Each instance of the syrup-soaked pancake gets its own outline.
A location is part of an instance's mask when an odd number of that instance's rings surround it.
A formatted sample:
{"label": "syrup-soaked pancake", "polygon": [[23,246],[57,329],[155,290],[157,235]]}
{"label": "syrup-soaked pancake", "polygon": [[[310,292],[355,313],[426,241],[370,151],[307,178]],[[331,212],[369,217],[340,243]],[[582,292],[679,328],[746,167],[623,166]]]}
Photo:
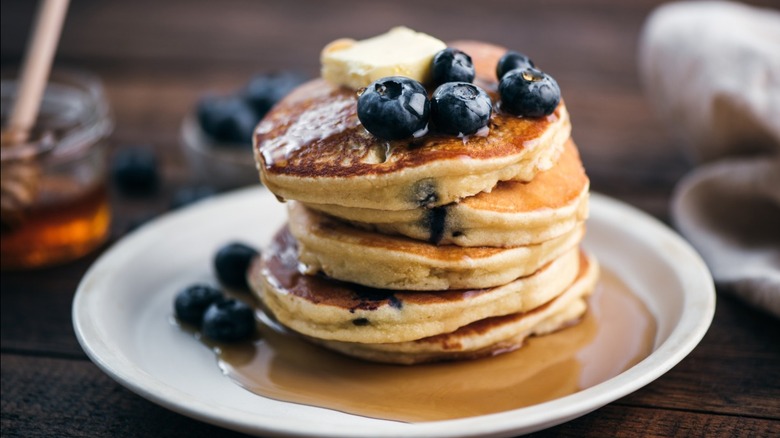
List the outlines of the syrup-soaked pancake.
{"label": "syrup-soaked pancake", "polygon": [[309,336],[305,337],[313,342],[348,355],[371,361],[404,364],[413,364],[436,361],[471,359],[504,353],[520,348],[527,336],[547,334],[577,322],[588,308],[584,298],[592,293],[597,281],[599,268],[597,262],[583,253],[580,258],[580,269],[576,280],[562,293],[548,302],[529,311],[488,318],[476,321],[451,332],[432,336],[413,341],[394,343],[366,343],[344,342],[318,339]]}
{"label": "syrup-soaked pancake", "polygon": [[438,244],[453,244],[461,246],[483,246],[506,247],[540,243],[570,231],[587,218],[589,181],[582,166],[576,146],[569,139],[559,160],[551,169],[541,172],[530,182],[507,181],[501,182],[490,192],[485,192],[463,199],[459,202],[431,209],[421,208],[410,210],[391,211],[345,207],[329,204],[304,204],[309,207],[351,222],[357,226],[387,234],[398,234]]}
{"label": "syrup-soaked pancake", "polygon": [[[263,183],[280,198],[313,203],[385,210],[404,210],[445,205],[493,188],[498,181],[513,180],[529,181],[541,170],[549,169],[557,160],[570,133],[571,124],[563,101],[551,115],[538,118],[524,118],[502,112],[497,104],[490,121],[488,134],[461,138],[430,133],[419,138],[400,141],[382,141],[366,131],[357,118],[357,94],[355,90],[335,87],[319,78],[299,87],[272,109],[256,129],[254,139],[255,156]],[[481,43],[465,43],[476,66],[477,76],[475,83],[481,86],[498,102],[495,66],[504,49]]]}
{"label": "syrup-soaked pancake", "polygon": [[435,245],[401,236],[390,236],[360,229],[321,213],[309,209],[297,202],[289,202],[288,209],[290,231],[299,243],[298,259],[309,274],[323,273],[332,278],[372,287],[397,290],[436,290],[495,287],[533,273],[552,260],[578,245],[584,234],[584,224],[580,224],[562,235],[538,244],[504,248],[492,247],[462,247],[454,245]]}
{"label": "syrup-soaked pancake", "polygon": [[283,324],[301,333],[322,339],[350,342],[370,342],[375,343],[404,342],[453,331],[460,327],[481,319],[518,312],[527,312],[549,301],[566,289],[576,277],[580,266],[579,250],[574,248],[527,277],[520,278],[496,288],[435,291],[430,292],[382,290],[336,280],[320,275],[306,275],[300,272],[295,240],[287,229],[282,229],[260,259],[251,266],[248,277],[252,289],[270,313]]}

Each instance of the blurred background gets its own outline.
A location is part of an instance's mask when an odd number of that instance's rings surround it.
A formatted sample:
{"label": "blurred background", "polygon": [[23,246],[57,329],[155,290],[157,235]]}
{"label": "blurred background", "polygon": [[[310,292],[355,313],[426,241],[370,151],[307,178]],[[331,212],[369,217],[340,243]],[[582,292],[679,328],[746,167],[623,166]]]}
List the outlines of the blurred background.
{"label": "blurred background", "polygon": [[[629,201],[654,215],[666,220],[669,191],[689,167],[683,149],[673,143],[651,111],[643,95],[636,68],[638,39],[646,15],[661,2],[652,0],[620,1],[433,1],[405,0],[389,2],[316,0],[308,1],[271,0],[267,1],[231,0],[224,1],[76,0],[70,5],[55,63],[87,69],[102,77],[115,116],[115,129],[109,141],[113,150],[136,145],[152,145],[162,167],[161,193],[147,207],[122,214],[123,205],[117,205],[113,228],[119,233],[138,217],[163,211],[176,190],[193,182],[179,144],[182,118],[193,112],[197,101],[204,93],[230,93],[241,87],[256,73],[293,70],[310,77],[318,76],[320,48],[339,37],[363,38],[382,33],[394,26],[405,25],[445,40],[474,39],[496,43],[526,53],[558,80],[573,120],[573,135],[580,148],[595,190]],[[19,64],[37,3],[23,0],[2,1],[2,66]]]}
{"label": "blurred background", "polygon": [[[583,1],[569,0],[485,1],[401,0],[390,2],[322,0],[226,0],[222,1],[74,0],[70,6],[55,63],[88,69],[102,77],[117,123],[110,141],[114,148],[130,145],[154,145],[164,166],[164,190],[187,183],[189,176],[178,145],[182,118],[191,113],[203,93],[230,93],[243,86],[254,73],[294,70],[312,78],[318,74],[320,49],[338,37],[366,38],[402,24],[445,40],[474,39],[496,43],[527,54],[557,79],[572,117],[574,139],[578,143],[595,190],[620,198],[630,197],[633,204],[666,220],[669,191],[689,166],[682,148],[672,142],[645,100],[637,74],[637,44],[645,17],[663,1],[637,0],[628,2],[601,0]],[[37,2],[22,0],[2,0],[0,58],[3,67],[20,63]],[[777,2],[758,0],[749,3],[768,7]]]}
{"label": "blurred background", "polygon": [[[118,386],[88,361],[73,334],[70,310],[73,294],[84,273],[105,248],[145,221],[188,202],[226,190],[209,174],[195,168],[182,145],[183,122],[194,117],[203,96],[237,93],[255,76],[277,72],[296,72],[311,79],[319,75],[319,53],[327,43],[343,36],[361,40],[402,24],[446,41],[472,39],[495,43],[527,54],[558,81],[572,119],[573,132],[594,190],[622,200],[668,223],[671,193],[678,181],[695,166],[685,147],[672,137],[654,113],[638,76],[637,49],[644,21],[664,1],[552,0],[396,0],[391,2],[320,0],[131,0],[72,0],[56,54],[55,67],[67,66],[92,72],[103,81],[115,126],[108,140],[108,198],[113,217],[107,242],[84,258],[61,266],[26,272],[2,272],[3,435],[34,436],[237,436],[158,407]],[[550,431],[547,436],[602,436],[605,429],[664,435],[756,434],[777,429],[777,382],[768,377],[777,371],[777,321],[720,296],[714,325],[697,351],[656,383],[598,412]],[[22,60],[38,2],[26,0],[1,0],[0,5],[0,65],[4,70],[16,68]],[[132,194],[117,169],[138,162],[148,185]],[[778,8],[778,0],[750,0],[747,4]],[[248,147],[242,151],[249,166],[254,166]],[[147,155],[126,155],[125,151],[147,151]],[[259,185],[259,179],[251,178],[245,184]]]}

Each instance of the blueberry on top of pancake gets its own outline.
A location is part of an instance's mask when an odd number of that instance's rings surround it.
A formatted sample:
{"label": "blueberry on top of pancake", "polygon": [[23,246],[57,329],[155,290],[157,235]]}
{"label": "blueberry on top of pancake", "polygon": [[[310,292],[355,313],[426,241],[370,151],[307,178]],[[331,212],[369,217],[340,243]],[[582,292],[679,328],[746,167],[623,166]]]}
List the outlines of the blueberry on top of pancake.
{"label": "blueberry on top of pancake", "polygon": [[[531,180],[539,171],[552,167],[570,134],[568,113],[563,102],[547,117],[531,118],[496,111],[490,116],[487,135],[474,135],[466,138],[432,134],[404,140],[383,140],[368,132],[361,124],[357,115],[357,92],[352,89],[335,86],[320,78],[300,86],[271,110],[255,131],[255,154],[262,181],[280,198],[345,206],[397,210],[444,205],[492,188],[499,180]],[[474,83],[487,92],[494,102],[498,101],[495,65],[506,49],[484,43],[466,42],[452,44],[472,56],[477,75]]]}

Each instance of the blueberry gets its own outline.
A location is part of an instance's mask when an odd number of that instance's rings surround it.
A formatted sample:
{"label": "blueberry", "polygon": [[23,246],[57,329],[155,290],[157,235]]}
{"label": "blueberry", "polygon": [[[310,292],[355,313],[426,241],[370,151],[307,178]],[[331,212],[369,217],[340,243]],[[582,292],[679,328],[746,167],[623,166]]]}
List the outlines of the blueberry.
{"label": "blueberry", "polygon": [[407,138],[418,132],[424,132],[429,118],[430,106],[426,91],[422,84],[412,79],[398,76],[380,78],[364,89],[358,99],[357,112],[359,120],[368,131],[377,137],[387,140],[397,140]]}
{"label": "blueberry", "polygon": [[501,109],[513,114],[528,117],[540,117],[551,114],[559,104],[561,96],[558,84],[552,77],[534,68],[511,70],[499,81],[499,90],[501,98]]}
{"label": "blueberry", "polygon": [[478,86],[464,82],[448,82],[438,87],[434,92],[431,99],[431,121],[438,132],[453,135],[471,135],[488,124],[492,111],[492,103],[488,94]]}
{"label": "blueberry", "polygon": [[155,154],[150,147],[127,147],[118,151],[114,157],[112,163],[112,172],[113,178],[118,188],[122,193],[130,195],[143,195],[152,193],[157,189],[159,181],[158,162]]}
{"label": "blueberry", "polygon": [[182,187],[174,192],[170,204],[170,208],[175,209],[192,204],[203,199],[210,197],[216,194],[217,190],[213,187],[206,185],[194,186]]}
{"label": "blueberry", "polygon": [[270,109],[274,105],[296,87],[305,81],[305,77],[296,72],[280,72],[269,74],[259,74],[252,77],[242,92],[243,97],[255,111],[259,117],[264,116]]}
{"label": "blueberry", "polygon": [[222,342],[231,342],[246,339],[254,333],[256,329],[256,325],[252,308],[241,301],[230,298],[213,302],[206,310],[203,316],[202,331],[203,335],[212,340]]}
{"label": "blueberry", "polygon": [[462,51],[448,47],[438,52],[434,57],[432,61],[432,73],[433,81],[436,86],[449,82],[473,82],[475,75],[475,69],[473,65],[471,57]]}
{"label": "blueberry", "polygon": [[501,57],[497,64],[496,71],[497,78],[500,80],[507,73],[512,70],[523,68],[535,67],[535,65],[529,57],[521,53],[513,51],[509,51]]}
{"label": "blueberry", "polygon": [[235,289],[248,289],[246,274],[251,262],[259,253],[255,248],[240,242],[232,242],[221,247],[216,254],[214,260],[214,265],[217,276],[221,283],[228,287]]}
{"label": "blueberry", "polygon": [[207,284],[195,284],[187,287],[180,291],[176,296],[174,302],[175,313],[178,319],[184,322],[200,327],[206,310],[211,304],[224,298],[221,291]]}
{"label": "blueberry", "polygon": [[261,118],[251,106],[241,96],[222,96],[208,95],[201,98],[197,105],[197,117],[203,131],[214,140],[226,144],[247,145],[251,144],[254,129]]}

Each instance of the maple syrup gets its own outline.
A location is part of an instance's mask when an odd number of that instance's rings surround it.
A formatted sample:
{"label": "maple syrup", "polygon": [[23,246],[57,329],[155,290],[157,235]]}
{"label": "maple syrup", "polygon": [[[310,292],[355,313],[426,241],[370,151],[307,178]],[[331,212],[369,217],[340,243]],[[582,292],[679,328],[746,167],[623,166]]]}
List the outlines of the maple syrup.
{"label": "maple syrup", "polygon": [[23,212],[23,217],[19,224],[10,228],[4,228],[0,234],[0,258],[3,269],[15,269],[47,266],[75,259],[88,253],[103,243],[108,235],[111,217],[106,188],[102,182],[97,182],[85,187],[73,180],[62,177],[45,177],[39,182],[38,197],[35,203]]}
{"label": "maple syrup", "polygon": [[607,380],[636,364],[651,353],[656,332],[656,322],[646,307],[615,274],[603,267],[600,281],[589,301],[589,310],[580,322],[551,334],[529,338],[523,347],[513,352],[476,360],[415,365],[411,366],[371,363],[341,355],[311,344],[277,326],[260,312],[260,335],[252,342],[214,346],[220,368],[226,376],[253,393],[277,400],[320,407],[368,417],[409,422],[444,420],[496,413],[541,403],[572,394]]}
{"label": "maple syrup", "polygon": [[18,85],[15,75],[4,71],[2,82],[2,97],[3,143],[0,149],[0,163],[2,170],[2,208],[0,212],[1,267],[5,270],[41,267],[70,261],[85,254],[99,246],[107,238],[111,216],[105,184],[106,179],[105,140],[114,127],[99,79],[83,71],[55,69],[52,73],[42,98],[39,113],[31,131],[20,137],[13,135],[15,131],[6,125],[9,115],[7,110],[14,106]]}

